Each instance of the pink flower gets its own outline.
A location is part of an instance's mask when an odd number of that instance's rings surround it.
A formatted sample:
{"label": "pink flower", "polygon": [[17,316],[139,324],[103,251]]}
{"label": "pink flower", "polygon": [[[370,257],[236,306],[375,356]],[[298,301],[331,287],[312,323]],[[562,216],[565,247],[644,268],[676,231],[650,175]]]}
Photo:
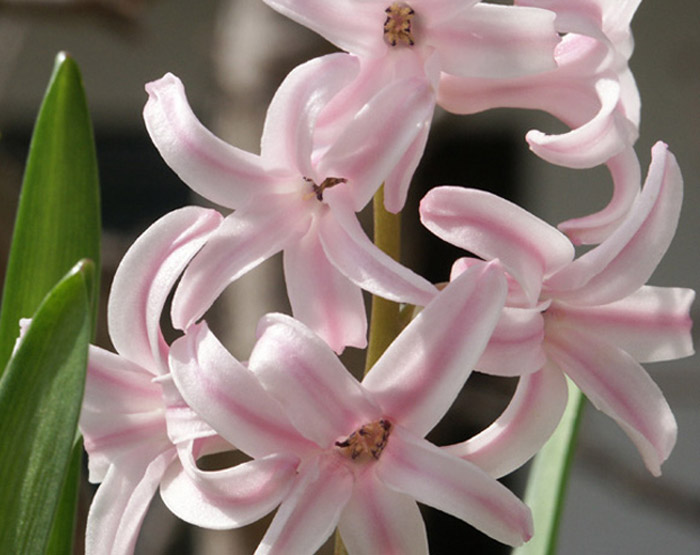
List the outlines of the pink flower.
{"label": "pink flower", "polygon": [[168,349],[160,330],[160,317],[166,298],[184,266],[219,224],[222,216],[212,210],[189,207],[171,213],[154,224],[133,244],[117,269],[110,294],[108,313],[109,333],[118,354],[91,345],[80,426],[89,460],[89,478],[91,482],[102,482],[89,510],[86,535],[86,553],[91,554],[125,554],[132,553],[147,508],[167,469],[179,467],[175,443],[200,438],[212,438],[216,434],[186,406],[172,384],[168,366]]}
{"label": "pink flower", "polygon": [[[319,127],[325,129],[337,127],[339,114],[354,113],[379,91],[395,81],[410,77],[423,81],[434,91],[441,72],[462,77],[502,79],[544,72],[555,68],[553,53],[559,38],[554,28],[554,13],[534,8],[496,5],[480,3],[476,0],[413,0],[409,2],[385,0],[264,0],[272,8],[317,32],[340,48],[361,58],[360,76],[345,89],[319,118]],[[385,181],[385,206],[390,211],[396,213],[403,207],[411,177],[419,162],[425,146],[435,101],[434,95],[425,98],[426,119],[422,130]]]}
{"label": "pink flower", "polygon": [[413,78],[399,80],[379,92],[357,113],[343,120],[346,125],[328,142],[317,137],[315,125],[318,114],[343,86],[356,76],[359,60],[346,54],[335,54],[307,62],[290,73],[275,95],[267,113],[260,156],[236,149],[215,137],[197,121],[187,103],[181,82],[171,74],[146,86],[150,97],[143,113],[150,135],[166,161],[189,186],[208,199],[236,211],[225,219],[187,269],[174,296],[172,316],[175,327],[185,329],[200,318],[227,285],[275,253],[284,250],[284,267],[288,293],[294,314],[325,339],[338,352],[348,345],[363,347],[366,343],[366,317],[360,288],[392,300],[424,305],[436,294],[433,285],[391,259],[370,242],[353,213],[365,205],[423,128],[429,87]]}
{"label": "pink flower", "polygon": [[[242,465],[212,473],[185,466],[196,479],[183,480],[181,476],[166,477],[161,489],[164,501],[175,514],[197,525],[218,528],[233,528],[260,516],[262,506],[269,511],[282,502],[256,553],[313,553],[337,526],[350,553],[427,553],[427,538],[415,499],[459,517],[502,542],[517,546],[532,535],[531,513],[513,494],[473,464],[449,454],[422,438],[442,418],[462,387],[498,319],[507,292],[501,267],[494,263],[475,266],[448,285],[399,336],[360,384],[347,372],[327,345],[303,324],[285,315],[269,314],[259,323],[259,338],[246,367],[232,358],[202,323],[171,347],[171,364],[175,381],[185,399],[214,429],[254,459]],[[255,473],[270,465],[278,465],[273,488],[255,480]]]}
{"label": "pink flower", "polygon": [[558,15],[554,25],[564,36],[554,52],[557,66],[554,70],[508,80],[500,79],[467,78],[443,75],[438,90],[438,102],[448,110],[456,113],[469,114],[496,107],[513,107],[542,110],[555,116],[572,129],[562,135],[550,135],[532,129],[526,137],[531,149],[539,156],[552,163],[574,168],[588,168],[607,162],[614,181],[614,195],[609,205],[599,213],[563,223],[561,227],[576,243],[598,244],[616,227],[625,216],[638,192],[639,168],[635,170],[636,158],[631,148],[638,136],[640,103],[638,90],[628,64],[633,49],[629,24],[640,1],[582,0],[522,0],[518,4],[552,10]]}
{"label": "pink flower", "polygon": [[[522,317],[527,326],[502,326],[510,335],[496,331],[477,369],[515,376],[524,361],[535,361],[544,354],[541,371],[525,375],[525,385],[518,392],[503,419],[470,445],[457,446],[451,449],[487,468],[498,461],[498,435],[507,454],[519,448],[524,458],[537,437],[542,441],[554,427],[566,400],[566,387],[552,373],[557,369],[569,376],[598,408],[616,420],[637,446],[648,469],[656,476],[675,443],[676,423],[663,395],[639,363],[678,358],[692,354],[689,309],[695,293],[686,289],[644,286],[668,247],[676,229],[682,198],[682,178],[675,159],[662,142],[652,148],[652,161],[644,188],[621,225],[600,245],[574,260],[574,246],[558,231],[521,208],[485,192],[452,187],[439,187],[428,193],[421,203],[421,220],[434,234],[485,259],[499,258],[510,276],[508,302],[511,311],[526,310]],[[544,335],[537,336],[537,326],[531,319],[533,310],[540,312]],[[544,412],[536,399],[548,399],[551,408]],[[478,443],[483,441],[490,451],[479,453]],[[539,368],[531,363],[525,369],[528,373]],[[523,438],[520,448],[517,440],[509,443],[507,438]],[[461,262],[467,267],[476,262]]]}

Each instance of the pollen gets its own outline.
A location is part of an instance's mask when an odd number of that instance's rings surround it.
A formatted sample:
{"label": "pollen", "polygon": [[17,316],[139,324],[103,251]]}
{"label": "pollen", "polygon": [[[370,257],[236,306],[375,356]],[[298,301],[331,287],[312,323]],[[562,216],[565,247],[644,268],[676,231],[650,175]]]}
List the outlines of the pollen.
{"label": "pollen", "polygon": [[413,9],[407,4],[402,2],[394,2],[384,11],[387,15],[384,25],[384,38],[386,42],[392,46],[396,46],[401,43],[411,47],[415,44],[412,34],[412,20],[415,13]]}
{"label": "pollen", "polygon": [[336,442],[335,444],[343,455],[355,461],[378,459],[386,446],[391,432],[392,426],[391,422],[385,419],[381,419],[364,425],[352,433],[343,441]]}
{"label": "pollen", "polygon": [[312,187],[312,192],[307,195],[309,199],[310,198],[315,196],[318,201],[323,201],[323,192],[328,189],[338,184],[347,182],[347,179],[343,178],[329,177],[325,178],[323,182],[319,186],[311,179],[307,177],[303,177],[304,181],[310,183]]}

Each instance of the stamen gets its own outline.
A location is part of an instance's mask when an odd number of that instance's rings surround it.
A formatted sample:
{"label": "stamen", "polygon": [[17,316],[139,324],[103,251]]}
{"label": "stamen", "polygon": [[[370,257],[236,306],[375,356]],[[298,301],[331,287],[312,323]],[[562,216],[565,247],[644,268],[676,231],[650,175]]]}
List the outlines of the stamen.
{"label": "stamen", "polygon": [[412,20],[415,13],[413,9],[407,4],[402,2],[395,2],[385,9],[387,16],[384,25],[384,38],[386,42],[392,46],[397,46],[398,43],[402,43],[412,47],[415,43],[412,34]]}
{"label": "stamen", "polygon": [[335,443],[342,453],[353,460],[366,460],[370,458],[378,459],[386,446],[391,432],[392,424],[389,420],[380,419],[380,420],[364,425],[349,436],[344,441]]}
{"label": "stamen", "polygon": [[346,183],[347,179],[343,178],[329,177],[325,178],[321,185],[318,185],[313,182],[313,180],[307,177],[303,177],[304,181],[312,184],[313,192],[311,196],[315,196],[318,201],[323,201],[323,192],[328,189],[340,183]]}

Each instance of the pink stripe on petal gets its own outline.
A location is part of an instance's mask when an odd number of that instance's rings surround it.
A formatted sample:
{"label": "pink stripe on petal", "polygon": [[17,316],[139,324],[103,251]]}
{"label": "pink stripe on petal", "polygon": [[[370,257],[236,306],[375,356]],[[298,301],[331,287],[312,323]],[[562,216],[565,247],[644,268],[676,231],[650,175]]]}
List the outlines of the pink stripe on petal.
{"label": "pink stripe on petal", "polygon": [[424,440],[416,437],[396,426],[376,466],[376,476],[388,487],[413,497],[418,501],[448,513],[470,524],[496,540],[515,547],[529,540],[533,533],[533,525],[530,510],[506,488],[475,465],[447,453]]}
{"label": "pink stripe on petal", "polygon": [[382,416],[380,409],[367,398],[359,382],[348,372],[328,345],[300,322],[282,314],[269,314],[261,319],[258,329],[258,341],[250,356],[249,369],[256,375],[267,392],[279,402],[294,425],[300,432],[323,448],[332,447],[335,441],[342,439],[359,427]]}
{"label": "pink stripe on petal", "polygon": [[341,354],[346,346],[365,348],[367,344],[367,318],[361,289],[351,282],[330,263],[323,249],[314,223],[309,231],[297,242],[287,247],[284,253],[284,272],[288,295],[293,311],[294,317],[308,326],[328,343],[334,351]]}
{"label": "pink stripe on petal", "polygon": [[[365,234],[354,213],[338,202],[338,196],[328,201],[333,205],[320,216],[319,234],[323,248],[328,258],[335,267],[352,282],[366,291],[390,300],[425,306],[438,291],[431,283],[394,260],[373,244]],[[336,191],[330,189],[329,197]]]}
{"label": "pink stripe on petal", "polygon": [[228,208],[237,208],[247,203],[251,196],[274,185],[276,179],[264,169],[259,156],[241,150],[228,144],[216,137],[199,122],[189,106],[182,83],[176,76],[169,73],[162,78],[146,85],[149,98],[144,110],[144,119],[151,138],[165,160],[178,176],[196,192],[215,203]]}
{"label": "pink stripe on petal", "polygon": [[219,530],[237,528],[256,521],[272,511],[285,498],[296,476],[296,469],[299,461],[295,456],[275,454],[251,461],[218,471],[204,471],[197,469],[192,461],[192,471],[188,473],[179,465],[173,465],[165,475],[160,490],[162,499],[168,508],[179,518],[191,524],[202,527]]}
{"label": "pink stripe on petal", "polygon": [[111,288],[108,309],[108,327],[111,339],[118,353],[155,375],[167,373],[167,348],[160,330],[160,320],[164,304],[172,288],[187,264],[221,223],[222,217],[216,211],[192,206],[173,211],[157,221],[142,234],[129,249],[117,269]]}
{"label": "pink stripe on petal", "polygon": [[533,305],[538,299],[543,279],[549,274],[562,268],[573,259],[574,249],[569,240],[553,227],[516,205],[485,191],[458,187],[442,186],[430,190],[420,203],[420,215],[422,224],[440,238],[454,245],[469,251],[487,260],[498,258],[508,272],[521,284]]}
{"label": "pink stripe on petal", "polygon": [[468,270],[453,281],[410,323],[388,348],[363,380],[363,384],[383,410],[386,417],[422,437],[434,427],[450,407],[484,349],[499,318],[505,299],[506,285],[502,270],[497,263],[482,264]]}
{"label": "pink stripe on petal", "polygon": [[628,435],[639,451],[648,470],[655,476],[661,475],[661,465],[668,457],[676,441],[677,429],[675,419],[662,393],[646,371],[625,352],[601,340],[573,328],[557,326],[547,331],[546,349],[550,357],[576,384],[596,407],[614,419]]}
{"label": "pink stripe on petal", "polygon": [[280,506],[271,524],[256,551],[254,555],[283,555],[313,553],[319,548],[333,532],[339,520],[341,512],[349,500],[352,492],[353,476],[345,466],[333,457],[320,457],[311,460],[301,467],[296,481],[289,494]]}
{"label": "pink stripe on petal", "polygon": [[175,327],[183,330],[202,317],[222,292],[230,283],[282,249],[288,244],[305,233],[311,220],[310,214],[297,204],[299,194],[259,197],[256,203],[247,208],[239,210],[228,216],[187,268],[175,293],[172,306],[172,320]]}
{"label": "pink stripe on petal", "polygon": [[214,430],[240,450],[254,457],[260,457],[279,452],[301,453],[314,446],[300,435],[285,416],[280,405],[263,389],[255,375],[230,355],[207,328],[206,324],[202,323],[191,328],[186,335],[173,343],[170,354],[170,363],[174,380],[184,399]]}
{"label": "pink stripe on petal", "polygon": [[473,437],[463,442],[443,447],[444,451],[473,463],[495,478],[499,478],[517,469],[538,452],[556,428],[565,408],[567,399],[567,385],[561,370],[553,365],[548,365],[537,372],[520,378],[515,394],[505,411],[487,428]]}
{"label": "pink stripe on petal", "polygon": [[392,490],[379,481],[372,471],[367,471],[354,485],[352,498],[343,511],[338,527],[344,544],[349,552],[355,555],[374,555],[378,553],[385,555],[428,555],[428,544],[425,526],[416,502],[409,496]]}

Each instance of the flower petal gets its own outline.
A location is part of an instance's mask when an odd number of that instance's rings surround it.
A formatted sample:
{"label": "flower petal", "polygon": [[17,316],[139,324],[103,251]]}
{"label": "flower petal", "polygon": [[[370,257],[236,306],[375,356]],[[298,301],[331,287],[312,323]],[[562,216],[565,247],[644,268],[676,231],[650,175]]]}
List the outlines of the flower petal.
{"label": "flower petal", "polygon": [[433,233],[444,240],[488,260],[498,258],[509,274],[520,283],[532,304],[536,303],[544,277],[568,264],[574,257],[574,248],[568,239],[557,230],[520,207],[493,194],[480,190],[445,186],[432,189],[420,203],[421,222]]}
{"label": "flower petal", "polygon": [[366,348],[367,318],[361,289],[351,282],[330,263],[323,249],[314,222],[309,232],[297,242],[287,247],[284,253],[284,272],[288,295],[294,316],[323,338],[334,351],[341,354],[346,346]]}
{"label": "flower petal", "polygon": [[251,206],[237,211],[227,217],[216,232],[211,235],[206,244],[193,260],[185,272],[173,298],[172,311],[172,320],[175,327],[183,330],[201,317],[230,283],[282,249],[306,231],[310,222],[308,214],[297,205],[297,194],[263,197]]}
{"label": "flower petal", "polygon": [[463,442],[443,447],[444,451],[473,463],[495,478],[499,478],[517,469],[535,455],[555,430],[566,406],[567,398],[567,385],[561,370],[553,365],[547,365],[539,371],[520,378],[517,388],[507,408],[491,425],[475,436]]}
{"label": "flower petal", "polygon": [[346,54],[332,54],[313,59],[295,68],[285,79],[278,89],[270,104],[268,109],[261,141],[261,157],[268,167],[277,167],[289,170],[295,169],[303,176],[313,178],[311,159],[313,147],[313,133],[317,117],[329,100],[353,78],[359,69],[359,59]]}
{"label": "flower petal", "polygon": [[160,329],[160,320],[164,305],[174,285],[187,264],[221,223],[222,216],[213,210],[192,206],[176,210],[161,218],[146,230],[134,243],[127,252],[116,271],[111,289],[108,308],[108,327],[111,340],[119,354],[136,363],[153,374],[159,375],[167,372],[167,348]]}
{"label": "flower petal", "polygon": [[262,457],[273,453],[284,452],[299,453],[312,446],[296,430],[285,416],[279,404],[262,388],[255,375],[230,355],[209,330],[205,323],[191,327],[186,335],[173,343],[170,353],[170,363],[175,382],[183,397],[194,410],[225,439],[242,451],[253,457]]}
{"label": "flower petal", "polygon": [[380,409],[366,397],[359,382],[349,373],[326,343],[299,321],[281,314],[269,314],[261,319],[258,328],[258,340],[250,356],[249,367],[269,394],[280,403],[291,421],[300,432],[323,448],[331,447],[335,441],[342,439],[361,426],[382,416]]}
{"label": "flower petal", "polygon": [[655,476],[661,475],[660,466],[668,457],[676,441],[677,429],[674,417],[661,391],[645,370],[624,351],[590,335],[571,327],[553,326],[547,329],[546,349],[550,357],[576,384],[596,407],[614,419],[630,438],[639,451],[648,470]]}
{"label": "flower petal", "polygon": [[682,179],[677,162],[664,143],[659,142],[652,148],[652,161],[642,193],[635,202],[626,219],[615,232],[597,247],[591,250],[548,279],[546,285],[549,294],[558,299],[577,304],[603,304],[618,300],[635,291],[645,284],[667,249],[676,230],[683,196]]}
{"label": "flower petal", "polygon": [[490,339],[482,355],[474,368],[481,372],[501,376],[521,376],[538,370],[545,364],[546,356],[541,348],[544,337],[543,320],[539,309],[526,309],[505,307]]}
{"label": "flower petal", "polygon": [[[322,245],[327,257],[336,268],[351,281],[363,289],[389,300],[425,306],[437,292],[436,288],[429,282],[394,260],[370,241],[364,232],[355,215],[338,201],[338,196],[328,202],[333,203],[330,209],[321,215],[319,233]],[[332,189],[328,193],[336,193]]]}
{"label": "flower petal", "polygon": [[271,524],[254,555],[281,555],[313,553],[320,547],[333,532],[342,512],[352,493],[353,476],[345,466],[332,457],[324,457],[311,460],[300,469],[298,477],[291,491],[279,508]]}
{"label": "flower petal", "polygon": [[168,508],[179,518],[197,526],[219,530],[237,528],[258,520],[273,510],[285,498],[296,476],[299,459],[291,455],[274,454],[263,458],[257,459],[218,471],[203,471],[198,469],[193,461],[189,472],[179,465],[172,465],[164,477],[160,489],[162,499]]}
{"label": "flower petal", "polygon": [[265,170],[259,156],[241,150],[226,143],[214,135],[199,122],[189,106],[182,83],[176,76],[169,73],[162,78],[146,85],[149,98],[144,110],[144,120],[152,140],[166,162],[191,189],[211,201],[227,208],[236,208],[244,205],[253,194],[272,186],[276,179]]}
{"label": "flower petal", "polygon": [[425,526],[417,504],[411,497],[388,488],[376,478],[373,472],[366,472],[361,479],[356,481],[350,501],[343,510],[338,527],[344,544],[349,552],[355,555],[373,555],[380,553],[387,555],[428,555],[428,544]]}
{"label": "flower petal", "polygon": [[388,348],[363,380],[364,388],[370,391],[388,418],[420,436],[424,435],[435,426],[452,404],[481,354],[499,318],[506,294],[506,284],[501,267],[496,263],[479,265],[466,271],[448,285],[404,330]]}
{"label": "flower petal", "polygon": [[620,226],[640,192],[641,174],[638,160],[633,148],[629,147],[609,160],[607,164],[612,176],[614,188],[612,198],[606,207],[596,213],[582,217],[571,219],[559,224],[558,228],[568,236],[574,244],[599,244]]}
{"label": "flower petal", "polygon": [[470,524],[491,537],[508,545],[517,546],[530,539],[533,533],[533,525],[530,510],[510,491],[475,465],[447,453],[424,440],[396,426],[376,466],[376,476],[390,488],[413,497],[418,501],[448,513]]}
{"label": "flower petal", "polygon": [[384,204],[387,211],[395,214],[399,212],[403,209],[407,196],[409,187],[415,171],[423,155],[429,134],[431,121],[426,121],[411,145],[408,148],[401,159],[384,181]]}
{"label": "flower petal", "polygon": [[147,464],[133,462],[111,467],[93,499],[87,518],[85,551],[87,555],[125,555],[133,553],[140,528],[149,505],[167,468],[176,457],[176,449],[169,449]]}
{"label": "flower petal", "polygon": [[554,26],[554,13],[544,10],[512,6],[505,6],[479,3],[465,8],[429,28],[429,41],[439,54],[442,71],[452,75],[497,78],[505,78],[547,71],[555,68],[554,51],[559,39]]}
{"label": "flower petal", "polygon": [[695,294],[691,289],[644,286],[634,293],[618,301],[603,305],[593,306],[579,306],[556,302],[552,303],[547,312],[547,318],[567,326],[583,331],[620,348],[628,353],[638,362],[652,362],[677,359],[694,354],[691,333],[692,324],[689,313]]}

